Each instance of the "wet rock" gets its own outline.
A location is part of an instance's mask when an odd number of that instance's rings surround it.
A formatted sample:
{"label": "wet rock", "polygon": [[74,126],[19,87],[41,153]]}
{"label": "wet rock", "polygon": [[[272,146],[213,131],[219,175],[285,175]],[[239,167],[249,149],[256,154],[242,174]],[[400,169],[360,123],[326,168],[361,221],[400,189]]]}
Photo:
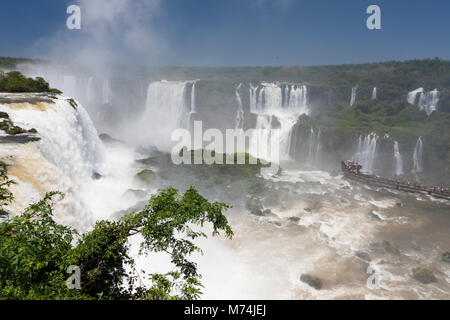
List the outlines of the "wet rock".
{"label": "wet rock", "polygon": [[92,179],[97,180],[101,179],[102,177],[102,175],[100,173],[96,172],[95,171],[92,175]]}
{"label": "wet rock", "polygon": [[376,249],[381,249],[385,251],[386,252],[394,254],[399,254],[400,252],[398,244],[385,240],[381,241],[383,242],[376,242],[371,244],[372,247]]}
{"label": "wet rock", "polygon": [[292,216],[294,217],[289,217],[288,220],[289,222],[297,224],[298,222],[299,224],[300,218],[298,217]]}
{"label": "wet rock", "polygon": [[9,119],[9,114],[5,112],[0,112],[0,118]]}
{"label": "wet rock", "polygon": [[442,255],[442,261],[447,262],[445,263],[450,263],[450,251],[446,252]]}
{"label": "wet rock", "polygon": [[320,278],[307,274],[302,274],[300,278],[301,281],[316,289],[316,290],[320,290],[322,288],[323,284],[322,280]]}
{"label": "wet rock", "polygon": [[312,209],[310,208],[304,208],[303,210],[307,213],[312,213]]}
{"label": "wet rock", "polygon": [[428,268],[422,267],[417,267],[412,270],[412,274],[413,278],[419,281],[424,284],[427,284],[432,283],[437,281],[437,280],[432,270]]}
{"label": "wet rock", "polygon": [[362,251],[358,251],[355,255],[359,258],[367,262],[370,262],[372,260],[370,256],[367,252]]}

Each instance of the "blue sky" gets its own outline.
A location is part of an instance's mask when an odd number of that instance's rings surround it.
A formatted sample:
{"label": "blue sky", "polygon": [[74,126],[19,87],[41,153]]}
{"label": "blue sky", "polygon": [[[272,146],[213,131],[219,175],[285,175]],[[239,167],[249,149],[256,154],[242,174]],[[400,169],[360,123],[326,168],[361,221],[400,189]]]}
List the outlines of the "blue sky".
{"label": "blue sky", "polygon": [[[372,62],[437,57],[450,60],[450,1],[446,0],[218,0],[109,0],[42,0],[38,1],[18,0],[0,0],[0,56],[12,56],[46,58],[73,58],[94,56],[104,59],[152,65],[224,66],[283,65],[313,65]],[[82,31],[68,31],[65,26],[67,17],[66,9],[69,4],[80,4],[82,11]],[[380,5],[382,12],[382,30],[371,31],[366,28],[366,8],[372,4]],[[119,11],[94,6],[95,2],[104,6],[110,3],[118,3]],[[98,13],[90,14],[95,9]],[[128,6],[121,5],[130,2]]]}

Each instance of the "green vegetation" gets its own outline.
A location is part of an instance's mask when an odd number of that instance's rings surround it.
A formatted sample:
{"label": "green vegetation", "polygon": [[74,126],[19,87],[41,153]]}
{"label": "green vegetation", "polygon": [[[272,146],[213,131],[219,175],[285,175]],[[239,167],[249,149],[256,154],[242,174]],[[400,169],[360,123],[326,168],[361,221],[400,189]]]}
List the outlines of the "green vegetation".
{"label": "green vegetation", "polygon": [[[192,229],[193,226],[202,226],[207,223],[212,224],[214,237],[224,230],[226,238],[231,238],[233,234],[225,216],[221,213],[229,207],[221,202],[210,203],[192,187],[181,196],[175,189],[169,188],[152,197],[143,209],[128,215],[119,221],[98,221],[92,230],[81,235],[72,228],[58,224],[53,218],[53,204],[65,196],[58,192],[50,192],[40,201],[32,204],[20,215],[0,224],[0,299],[105,299],[198,299],[201,294],[201,277],[195,263],[188,259],[191,254],[203,251],[192,242],[197,238],[208,237],[204,232]],[[146,287],[142,282],[142,277],[137,272],[134,260],[129,254],[129,238],[138,234],[142,236],[139,255],[152,252],[169,254],[174,269],[165,274],[150,274],[144,279],[151,280],[152,285]],[[12,195],[8,188],[13,182],[7,178],[5,163],[0,163],[0,202],[2,206],[12,201]],[[66,282],[69,276],[66,272],[71,265],[79,266],[81,270],[81,290],[70,290]]]}
{"label": "green vegetation", "polygon": [[16,71],[12,71],[5,74],[0,71],[0,92],[48,92],[60,94],[62,92],[58,90],[50,88],[48,83],[41,77],[38,77],[34,79],[23,76],[20,72]]}
{"label": "green vegetation", "polygon": [[78,105],[74,99],[70,98],[71,99],[67,99],[67,100],[71,106],[75,109],[77,109]]}
{"label": "green vegetation", "polygon": [[0,215],[4,215],[8,213],[2,208],[12,202],[11,201],[14,199],[12,192],[10,192],[9,188],[12,184],[16,183],[14,181],[9,179],[7,175],[7,165],[2,161],[0,161]]}
{"label": "green vegetation", "polygon": [[0,122],[0,129],[10,135],[15,135],[25,133],[29,133],[36,134],[37,130],[33,128],[28,130],[26,130],[18,126],[14,125],[7,112],[0,112],[0,119],[4,119]]}
{"label": "green vegetation", "polygon": [[427,284],[432,283],[437,281],[437,280],[432,270],[429,269],[424,267],[417,267],[412,270],[413,277],[417,280],[424,284]]}

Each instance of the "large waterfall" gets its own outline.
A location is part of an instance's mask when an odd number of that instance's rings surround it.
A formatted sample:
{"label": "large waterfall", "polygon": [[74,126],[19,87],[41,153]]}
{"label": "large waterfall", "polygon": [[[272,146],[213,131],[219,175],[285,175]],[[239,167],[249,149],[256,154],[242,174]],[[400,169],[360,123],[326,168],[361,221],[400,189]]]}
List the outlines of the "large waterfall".
{"label": "large waterfall", "polygon": [[412,91],[408,93],[407,98],[407,102],[410,104],[415,104],[416,100],[417,94],[422,93],[423,93],[424,89],[423,88],[419,88],[417,89]]}
{"label": "large waterfall", "polygon": [[105,79],[103,80],[102,91],[102,101],[103,105],[106,105],[111,103],[111,90],[110,83],[109,79]]}
{"label": "large waterfall", "polygon": [[423,144],[422,137],[419,137],[416,144],[413,154],[413,166],[412,173],[414,173],[414,174],[423,172]]}
{"label": "large waterfall", "polygon": [[[287,84],[263,83],[256,87],[250,84],[250,113],[257,114],[256,129],[264,129],[268,130],[272,129],[274,119],[278,120],[280,132],[280,159],[291,159],[292,129],[297,121],[299,115],[308,113],[307,87],[299,84]],[[260,150],[265,148],[270,144],[269,140],[260,140],[265,137],[259,137]]]}
{"label": "large waterfall", "polygon": [[[59,215],[60,219],[73,226],[83,227],[90,223],[93,217],[83,196],[89,193],[89,185],[94,173],[102,173],[103,157],[104,159],[103,147],[96,130],[86,111],[80,104],[75,108],[68,101],[66,97],[59,96],[54,102],[27,103],[0,104],[0,110],[8,113],[12,121],[17,125],[24,128],[36,128],[41,140],[35,143],[6,145],[4,149],[10,146],[13,148],[9,152],[14,159],[15,163],[11,173],[22,187],[26,185],[29,191],[28,195],[22,193],[17,195],[19,202],[27,204],[43,196],[44,192],[57,190],[66,193],[66,198],[62,203],[65,207]],[[24,208],[19,206],[18,210]]]}
{"label": "large waterfall", "polygon": [[316,134],[313,128],[310,129],[310,134],[308,144],[308,150],[307,163],[311,166],[315,165],[319,159],[319,155],[321,148],[321,132],[320,127],[317,132]]}
{"label": "large waterfall", "polygon": [[397,141],[395,141],[394,144],[394,151],[395,169],[395,175],[400,176],[404,174],[403,166],[403,162],[401,154],[399,149],[399,145]]}
{"label": "large waterfall", "polygon": [[354,160],[358,161],[363,167],[363,171],[370,173],[373,173],[377,150],[378,141],[378,137],[376,134],[372,133],[363,138],[361,135],[358,140],[357,152],[354,156]]}

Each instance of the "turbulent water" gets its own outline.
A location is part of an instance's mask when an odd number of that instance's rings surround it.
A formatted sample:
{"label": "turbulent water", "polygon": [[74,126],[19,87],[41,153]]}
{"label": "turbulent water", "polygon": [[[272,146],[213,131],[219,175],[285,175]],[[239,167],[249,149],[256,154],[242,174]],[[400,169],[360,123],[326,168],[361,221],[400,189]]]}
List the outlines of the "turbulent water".
{"label": "turbulent water", "polygon": [[[251,215],[243,204],[249,196],[243,188],[241,199],[234,199],[233,208],[226,213],[235,234],[234,239],[210,238],[199,242],[206,255],[194,257],[203,276],[204,299],[450,299],[450,267],[440,259],[442,253],[449,250],[450,236],[449,202],[422,195],[409,194],[381,188],[368,187],[319,170],[305,170],[305,164],[312,165],[323,159],[321,129],[311,129],[306,145],[308,153],[304,163],[282,162],[283,170],[276,175],[262,174],[260,178],[270,193],[262,201],[271,214],[264,217]],[[0,111],[8,112],[13,122],[26,129],[36,128],[41,141],[22,144],[1,143],[0,156],[10,164],[10,176],[19,183],[11,187],[17,199],[9,209],[18,213],[28,204],[41,198],[49,190],[65,191],[67,197],[55,208],[58,220],[82,230],[89,229],[97,219],[116,218],[119,212],[148,199],[156,190],[136,181],[135,176],[141,169],[135,161],[148,156],[147,151],[118,142],[102,143],[89,116],[80,103],[75,109],[64,96],[58,96],[53,102],[0,104]],[[129,124],[137,136],[144,135],[143,146],[154,144],[165,146],[172,130],[179,127],[188,127],[189,113],[196,112],[196,82],[156,81],[148,85],[146,105],[139,124]],[[250,112],[256,114],[256,127],[271,129],[277,120],[282,134],[282,152],[287,161],[292,155],[292,132],[297,115],[310,112],[306,86],[295,84],[265,84],[250,87]],[[354,160],[359,161],[368,173],[375,169],[379,138],[372,133],[356,141]],[[169,261],[164,256],[137,257],[138,268],[156,272],[168,272]],[[432,268],[438,282],[426,285],[412,278],[412,269],[419,266]],[[423,141],[419,138],[413,155],[414,173],[423,170]],[[324,287],[318,291],[299,280],[302,274],[311,274],[322,279]],[[395,173],[403,174],[403,161],[399,144],[394,142]],[[382,246],[386,242],[398,244],[399,253],[391,252]],[[368,280],[372,275],[370,270],[375,270],[378,287],[368,286]],[[242,104],[240,86],[235,89],[240,111]],[[132,239],[132,252],[137,256],[136,239]],[[87,90],[94,90],[92,80],[88,80]],[[240,187],[235,185],[210,188],[215,189]],[[101,179],[92,179],[95,173],[101,174]]]}
{"label": "turbulent water", "polygon": [[256,129],[261,129],[267,131],[256,133],[258,136],[258,146],[250,149],[250,152],[256,154],[253,150],[263,150],[261,154],[265,154],[267,148],[270,144],[270,134],[267,133],[275,126],[273,122],[276,118],[279,124],[280,136],[280,159],[292,159],[292,154],[291,150],[292,144],[292,131],[297,121],[299,115],[309,113],[309,108],[307,94],[307,87],[299,84],[286,84],[282,85],[273,83],[263,83],[256,87],[250,84],[250,112],[257,115],[256,125]]}

